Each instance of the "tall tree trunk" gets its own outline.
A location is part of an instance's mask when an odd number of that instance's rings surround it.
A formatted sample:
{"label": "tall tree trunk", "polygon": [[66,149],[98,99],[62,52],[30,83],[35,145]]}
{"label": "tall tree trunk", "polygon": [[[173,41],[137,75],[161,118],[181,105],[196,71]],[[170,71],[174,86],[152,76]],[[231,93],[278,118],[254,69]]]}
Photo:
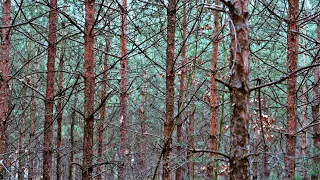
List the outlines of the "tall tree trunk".
{"label": "tall tree trunk", "polygon": [[74,160],[74,130],[75,122],[77,115],[76,117],[76,112],[78,97],[78,92],[76,88],[75,93],[75,94],[73,106],[73,110],[71,115],[70,130],[70,150],[69,165],[69,169],[68,176],[69,180],[73,180],[72,171],[73,173],[73,166],[72,164]]}
{"label": "tall tree trunk", "polygon": [[166,104],[166,112],[164,126],[164,135],[163,158],[164,162],[163,167],[163,171],[162,178],[166,180],[171,179],[171,161],[170,157],[172,152],[172,134],[174,123],[174,83],[175,77],[174,62],[175,56],[174,58],[175,41],[176,19],[176,0],[169,0],[167,10],[167,36],[166,59],[166,98],[165,96]]}
{"label": "tall tree trunk", "polygon": [[248,130],[249,118],[249,94],[250,94],[248,85],[249,81],[249,38],[248,15],[249,15],[248,8],[248,0],[237,0],[232,3],[228,4],[230,10],[231,24],[231,58],[231,65],[232,71],[230,84],[232,111],[231,122],[230,126],[231,130],[230,174],[230,179],[244,180],[249,179],[249,164],[247,156],[248,150],[247,148],[249,140]]}
{"label": "tall tree trunk", "polygon": [[[319,96],[319,66],[315,67],[313,74],[314,78],[312,94],[313,94],[312,113],[312,117],[313,123],[318,123],[319,121],[319,107],[320,103]],[[320,125],[314,125],[313,128],[313,145],[318,151],[320,148]],[[319,42],[320,40],[320,18],[318,18],[317,23],[317,36]],[[320,156],[316,154],[314,154],[313,163],[316,165],[320,163]],[[320,55],[320,46],[318,43],[318,51],[316,57],[316,59],[319,59]],[[311,178],[313,180],[318,180],[319,176],[318,178],[319,175],[313,174]]]}
{"label": "tall tree trunk", "polygon": [[53,133],[52,128],[53,118],[54,96],[54,71],[56,51],[56,29],[57,13],[56,9],[57,5],[57,0],[50,0],[49,24],[48,45],[48,51],[47,74],[46,94],[45,107],[45,113],[44,132],[43,155],[43,179],[47,180],[51,178],[52,156],[52,145]]}
{"label": "tall tree trunk", "polygon": [[121,15],[121,25],[120,46],[120,58],[121,56],[120,65],[120,74],[121,78],[120,83],[120,157],[121,165],[118,169],[118,173],[119,179],[125,179],[125,160],[126,142],[127,126],[126,128],[127,120],[127,61],[126,57],[127,51],[126,47],[127,41],[126,37],[127,23],[127,0],[122,0]]}
{"label": "tall tree trunk", "polygon": [[[305,83],[302,87],[302,102],[301,111],[302,113],[301,122],[302,120],[301,125],[302,128],[306,127],[308,118],[307,115],[307,105],[308,101],[307,94],[308,94],[307,87],[307,82],[305,82]],[[303,130],[301,137],[301,157],[304,158],[306,157],[306,145],[307,141],[306,136],[306,130]],[[307,176],[304,162],[302,162],[301,172],[302,180],[307,180]],[[306,65],[306,53],[303,53],[303,65]],[[306,40],[307,39],[303,38],[303,46],[306,46]],[[306,35],[306,29],[304,28],[302,30],[304,35],[305,33]],[[307,76],[307,73],[304,73],[304,76]]]}
{"label": "tall tree trunk", "polygon": [[95,9],[94,11],[95,0],[85,0],[85,29],[84,34],[85,32],[84,39],[85,43],[84,44],[84,77],[85,81],[84,98],[84,115],[85,119],[84,125],[83,148],[83,167],[82,180],[88,180],[92,179],[92,174],[93,168],[91,167],[93,155],[93,140],[94,110],[94,104],[95,82],[95,78],[94,69],[95,65],[94,54],[94,21]]}
{"label": "tall tree trunk", "polygon": [[139,148],[140,160],[141,171],[142,177],[147,174],[143,174],[146,173],[146,164],[145,162],[146,158],[145,153],[146,155],[146,144],[145,125],[145,102],[146,98],[147,80],[147,72],[148,71],[144,70],[144,83],[141,92],[141,97],[140,116],[140,134],[141,136]]}
{"label": "tall tree trunk", "polygon": [[[110,39],[110,23],[108,20],[108,30],[106,40],[106,45],[104,61],[104,65],[102,81],[102,85],[101,102],[99,103],[104,103],[103,107],[102,105],[102,109],[100,112],[100,122],[98,128],[98,162],[102,162],[103,148],[103,142],[104,124],[106,111],[105,102],[104,102],[106,97],[107,80],[108,68],[108,55],[110,44],[109,37]],[[100,180],[101,180],[103,176],[103,170],[102,166],[98,166],[100,167],[97,167],[97,174],[98,172],[97,179]]]}
{"label": "tall tree trunk", "polygon": [[[32,149],[34,148],[35,134],[36,115],[37,108],[36,95],[36,91],[34,90],[32,90],[31,103],[31,108],[30,121],[31,119],[30,128],[30,136],[29,140],[30,144],[30,148]],[[28,180],[30,180],[34,179],[34,166],[35,168],[34,159],[34,153],[31,151],[29,151],[28,174]],[[37,74],[36,72],[38,68],[38,58],[35,58],[34,60],[33,67],[32,87],[37,87]],[[38,56],[38,48],[39,47],[35,46],[35,56]]]}
{"label": "tall tree trunk", "polygon": [[[57,111],[58,115],[57,116],[57,123],[58,127],[57,132],[57,139],[56,144],[57,148],[56,161],[57,162],[56,167],[56,174],[57,180],[61,180],[61,164],[60,166],[61,161],[60,150],[62,139],[62,134],[61,136],[62,130],[63,110],[63,96],[64,98],[63,91],[63,78],[64,62],[65,48],[65,44],[66,40],[64,38],[61,42],[61,48],[59,60],[59,73],[58,86],[58,90],[59,98],[57,106]],[[64,36],[65,32],[64,26],[66,25],[63,22],[62,27],[62,36]],[[65,7],[64,5],[63,12],[65,12]]]}
{"label": "tall tree trunk", "polygon": [[[287,128],[286,145],[285,168],[285,179],[293,179],[295,172],[295,162],[294,158],[295,154],[295,147],[296,139],[294,134],[296,129],[296,75],[291,75],[287,81]],[[298,58],[298,31],[299,31],[297,23],[298,10],[298,6],[299,0],[288,0],[288,26],[287,43],[288,47],[287,48],[287,73],[290,73],[296,70]]]}
{"label": "tall tree trunk", "polygon": [[[177,143],[178,141],[177,150],[177,154],[179,158],[182,158],[182,146],[181,148],[182,140],[182,133],[183,135],[182,128],[183,123],[182,118],[182,112],[181,112],[184,99],[185,83],[185,71],[186,71],[184,66],[186,62],[186,45],[187,25],[186,8],[186,4],[187,6],[186,0],[184,0],[183,3],[183,20],[182,24],[183,28],[182,38],[184,42],[181,51],[181,56],[182,60],[181,61],[181,65],[183,66],[180,70],[179,76],[180,84],[179,93],[178,110],[179,116],[178,114],[177,127]],[[178,163],[178,167],[176,171],[176,178],[174,179],[178,180],[182,179],[182,173],[183,168]]]}
{"label": "tall tree trunk", "polygon": [[[24,172],[25,168],[24,161],[24,152],[23,147],[25,131],[25,120],[26,106],[26,102],[27,88],[25,85],[22,90],[22,94],[21,107],[22,112],[20,121],[19,134],[19,143],[18,147],[19,151],[19,163],[18,180],[23,180],[24,178]],[[29,62],[31,54],[31,41],[28,41],[27,46],[27,55],[25,71],[25,75],[24,80],[26,83],[30,83],[30,80],[28,76],[29,66]]]}
{"label": "tall tree trunk", "polygon": [[[219,13],[221,12],[215,11],[214,12],[214,30],[213,34],[212,51],[212,55],[211,70],[212,70],[210,82],[210,134],[209,149],[214,151],[216,150],[217,142],[217,136],[216,138],[217,132],[217,112],[216,108],[217,104],[216,81],[216,72],[217,68],[218,56],[219,37],[218,35],[220,27],[219,18],[220,20]],[[209,175],[209,177],[212,177],[214,170],[213,165],[210,165],[208,169]],[[219,6],[220,4],[220,0],[215,0],[215,4]],[[215,156],[214,152],[209,154],[211,158]]]}
{"label": "tall tree trunk", "polygon": [[[9,53],[10,49],[9,50],[10,40],[10,28],[3,28],[1,32],[2,37],[1,52],[1,60],[0,87],[0,154],[4,154],[6,150],[6,122],[8,114],[8,81],[8,76],[9,72],[8,71]],[[11,1],[9,0],[5,0],[7,1],[3,1],[2,8],[2,26],[10,26],[10,21]],[[4,167],[0,166],[0,177],[4,178],[2,176],[2,174],[3,168]],[[1,157],[0,159],[1,161],[3,157]]]}

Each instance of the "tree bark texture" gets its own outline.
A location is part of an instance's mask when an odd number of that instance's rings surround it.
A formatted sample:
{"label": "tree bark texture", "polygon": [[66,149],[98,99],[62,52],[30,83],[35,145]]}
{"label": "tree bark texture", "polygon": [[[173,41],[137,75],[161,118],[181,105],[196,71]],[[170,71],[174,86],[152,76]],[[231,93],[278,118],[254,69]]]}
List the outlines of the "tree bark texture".
{"label": "tree bark texture", "polygon": [[[179,79],[180,83],[179,92],[178,111],[179,115],[178,114],[177,131],[177,143],[178,141],[177,150],[177,154],[180,159],[183,155],[182,150],[181,143],[182,145],[182,138],[183,134],[182,129],[183,124],[182,117],[182,112],[181,112],[184,99],[185,83],[185,76],[186,68],[183,65],[186,63],[186,44],[187,26],[186,7],[186,0],[184,0],[183,3],[183,20],[182,25],[183,27],[182,38],[184,42],[181,51],[181,55],[182,61],[181,59],[181,64],[183,67],[180,70]],[[182,178],[183,168],[178,163],[178,167],[176,171],[176,180],[181,180]]]}
{"label": "tree bark texture", "polygon": [[175,77],[174,62],[175,57],[174,52],[176,24],[176,0],[169,0],[167,10],[167,36],[166,59],[166,98],[165,96],[166,104],[166,112],[164,126],[164,137],[163,158],[164,162],[163,167],[163,171],[162,178],[166,180],[171,179],[171,164],[172,142],[172,134],[174,123],[174,81]]}
{"label": "tree bark texture", "polygon": [[[6,150],[6,127],[5,129],[8,113],[8,95],[9,97],[8,90],[8,68],[9,56],[10,48],[9,50],[10,40],[10,28],[3,28],[1,32],[2,37],[1,50],[1,60],[0,87],[0,154],[4,154]],[[2,8],[2,26],[8,26],[10,25],[10,21],[11,1],[9,0],[5,0],[7,1],[3,1]],[[0,172],[1,176],[0,177],[2,177],[3,166],[0,166]],[[0,158],[1,161],[3,159],[1,158]]]}
{"label": "tree bark texture", "polygon": [[[66,41],[64,38],[61,42],[61,47],[59,61],[58,89],[59,98],[57,106],[57,111],[58,115],[57,116],[57,123],[58,127],[57,132],[57,139],[56,144],[57,148],[56,159],[57,164],[56,167],[56,174],[57,180],[61,180],[61,167],[60,162],[61,164],[60,150],[62,139],[62,130],[63,110],[63,96],[64,98],[63,91],[63,75],[64,65],[65,45]],[[61,33],[63,37],[65,33],[65,32],[64,28],[65,24],[63,22],[62,27],[62,31]],[[65,12],[65,6],[63,9],[63,12]]]}
{"label": "tree bark texture", "polygon": [[94,104],[95,82],[95,78],[94,69],[95,65],[94,52],[94,18],[95,12],[94,8],[95,0],[85,0],[85,14],[84,49],[84,79],[85,84],[84,95],[84,125],[83,148],[83,167],[82,180],[92,180],[92,174],[93,168],[91,167],[92,163],[93,153],[93,140],[94,110]]}
{"label": "tree bark texture", "polygon": [[53,153],[52,144],[53,134],[52,127],[53,119],[54,97],[54,76],[55,72],[54,71],[56,51],[56,29],[57,13],[56,9],[57,5],[57,0],[50,0],[49,24],[48,45],[48,51],[47,74],[46,94],[45,107],[45,113],[44,132],[43,155],[43,180],[47,180],[51,179],[52,155]]}
{"label": "tree bark texture", "polygon": [[121,75],[120,84],[120,155],[119,153],[120,157],[121,164],[118,169],[118,175],[119,179],[125,179],[125,158],[126,144],[127,126],[126,128],[127,122],[127,60],[126,56],[127,52],[126,46],[127,42],[126,36],[127,24],[127,0],[122,0],[121,15],[121,24],[120,45],[120,58],[121,56],[120,65],[120,77]]}
{"label": "tree bark texture", "polygon": [[[313,74],[314,79],[313,83],[312,96],[313,97],[312,104],[312,119],[313,123],[318,123],[319,121],[319,107],[320,103],[319,96],[319,66],[315,67]],[[320,125],[314,125],[313,128],[313,146],[318,150],[320,150]],[[320,18],[318,18],[317,21],[317,38],[319,42],[320,40]],[[315,154],[313,159],[313,163],[316,165],[320,163],[320,156],[316,154]],[[319,62],[320,56],[320,45],[318,44],[317,50],[318,49],[316,58],[317,62]],[[311,178],[313,180],[318,180],[319,176],[318,178],[319,175],[313,174]]]}
{"label": "tree bark texture", "polygon": [[[287,80],[287,127],[286,144],[285,167],[285,179],[293,179],[295,172],[295,162],[294,158],[295,154],[295,147],[296,139],[294,134],[296,130],[296,75],[291,75]],[[299,31],[297,23],[298,10],[298,6],[299,0],[288,0],[288,23],[287,46],[287,74],[292,72],[297,69],[298,53],[298,31]]]}
{"label": "tree bark texture", "polygon": [[[110,22],[108,22],[108,33],[106,39],[106,50],[103,65],[104,63],[104,65],[102,81],[101,87],[102,85],[101,102],[99,103],[104,103],[100,112],[100,122],[98,126],[98,162],[102,163],[103,147],[103,140],[104,128],[104,124],[106,113],[106,108],[104,100],[106,97],[107,88],[107,84],[108,64],[108,55],[110,43],[109,41],[110,27]],[[97,180],[101,180],[103,176],[103,170],[102,166],[98,166],[100,167],[97,167]]]}
{"label": "tree bark texture", "polygon": [[[212,51],[212,56],[211,69],[212,71],[210,81],[210,132],[209,149],[215,151],[217,146],[217,116],[217,112],[216,108],[217,104],[216,81],[216,72],[217,68],[218,56],[219,37],[218,35],[220,27],[219,19],[220,19],[219,13],[221,13],[217,11],[214,11],[214,30],[213,34]],[[208,168],[209,173],[209,177],[212,177],[214,170],[213,165],[209,165],[209,170]],[[220,5],[220,0],[215,0],[215,5]],[[211,158],[215,156],[214,152],[209,154]]]}
{"label": "tree bark texture", "polygon": [[229,3],[231,22],[231,44],[230,48],[231,54],[231,71],[232,71],[230,83],[231,100],[232,110],[231,122],[230,126],[231,130],[230,174],[230,179],[239,180],[245,180],[249,179],[249,163],[247,158],[249,137],[248,133],[249,115],[248,111],[249,109],[249,71],[249,46],[248,7],[248,0],[238,0]]}

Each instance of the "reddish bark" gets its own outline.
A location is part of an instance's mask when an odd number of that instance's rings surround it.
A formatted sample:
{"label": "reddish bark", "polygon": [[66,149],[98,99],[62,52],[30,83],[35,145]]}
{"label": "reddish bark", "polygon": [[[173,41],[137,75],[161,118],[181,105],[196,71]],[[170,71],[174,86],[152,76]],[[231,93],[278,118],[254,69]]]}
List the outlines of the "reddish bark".
{"label": "reddish bark", "polygon": [[174,122],[174,81],[175,77],[174,64],[175,35],[176,27],[176,0],[169,0],[167,10],[167,36],[166,59],[166,98],[165,96],[166,104],[166,112],[164,126],[164,135],[163,158],[164,162],[163,167],[163,171],[162,178],[166,180],[171,179],[171,161],[170,157],[172,152],[172,134]]}
{"label": "reddish bark", "polygon": [[144,81],[145,81],[141,91],[141,98],[140,115],[140,134],[141,136],[139,148],[140,148],[140,160],[141,172],[146,172],[146,166],[145,162],[146,156],[145,157],[146,151],[146,143],[145,126],[145,109],[146,89],[147,73],[145,69],[144,71]]}
{"label": "reddish bark", "polygon": [[[106,49],[104,61],[104,65],[102,81],[101,87],[102,85],[101,102],[99,103],[104,103],[104,100],[106,96],[107,80],[108,62],[108,55],[110,43],[109,41],[110,27],[110,22],[108,22],[108,34],[106,40]],[[98,128],[98,162],[102,162],[103,148],[103,142],[104,124],[105,116],[106,112],[106,108],[104,104],[102,107],[102,109],[100,112],[100,122]],[[98,172],[97,179],[100,180],[101,180],[103,176],[102,173],[103,173],[103,169],[100,165],[97,169],[97,174]]]}
{"label": "reddish bark", "polygon": [[230,10],[231,24],[231,48],[230,46],[231,54],[231,65],[232,71],[230,83],[231,100],[232,108],[232,114],[230,127],[231,131],[231,141],[230,164],[230,179],[244,180],[249,179],[249,163],[247,158],[249,137],[248,133],[249,117],[249,89],[248,85],[249,81],[249,46],[248,7],[248,0],[238,0],[228,4]]}
{"label": "reddish bark", "polygon": [[92,161],[93,155],[93,140],[94,110],[94,104],[95,82],[95,78],[94,69],[95,65],[94,52],[94,21],[95,9],[94,11],[95,0],[85,0],[85,16],[84,47],[84,76],[85,82],[84,97],[84,115],[85,119],[84,125],[83,148],[83,167],[82,180],[92,180],[92,174],[93,168],[91,168]]}
{"label": "reddish bark", "polygon": [[[2,37],[1,52],[1,60],[0,87],[0,154],[4,154],[6,150],[6,130],[5,126],[8,114],[8,96],[9,98],[8,89],[8,70],[9,54],[10,48],[9,50],[10,40],[10,28],[3,28],[1,32]],[[11,1],[9,0],[5,0],[7,1],[3,1],[2,8],[2,26],[8,26],[10,25],[10,21]],[[1,165],[0,167],[0,171],[1,173],[3,169]],[[1,161],[3,159],[1,158],[0,158]]]}
{"label": "reddish bark", "polygon": [[[182,38],[184,42],[181,51],[181,58],[182,56],[181,65],[184,66],[180,69],[179,78],[180,82],[179,93],[178,110],[179,116],[178,114],[177,133],[177,143],[178,141],[177,150],[177,156],[181,158],[183,154],[182,155],[182,150],[181,146],[182,142],[182,127],[183,123],[182,118],[182,111],[181,113],[184,98],[185,84],[185,73],[186,69],[185,69],[184,65],[186,62],[186,41],[187,29],[186,4],[186,0],[184,0],[183,4],[183,23],[182,21],[183,29]],[[179,180],[182,178],[182,171],[183,169],[179,164],[178,167],[176,171],[176,179]]]}
{"label": "reddish bark", "polygon": [[[217,132],[217,112],[216,108],[217,104],[216,83],[216,75],[218,56],[219,37],[218,35],[220,27],[219,20],[220,19],[219,14],[221,12],[215,11],[214,12],[214,27],[212,47],[212,57],[211,68],[212,72],[210,82],[210,134],[209,149],[214,151],[218,148],[216,148],[217,144],[217,136],[216,138]],[[213,166],[210,165],[208,169],[209,177],[213,174],[214,170]],[[220,0],[216,0],[215,3],[216,5],[220,5]],[[210,153],[210,157],[214,157],[215,155],[214,153]]]}
{"label": "reddish bark", "polygon": [[51,178],[52,155],[52,145],[53,133],[52,128],[53,118],[54,96],[54,71],[56,51],[56,29],[57,13],[56,9],[57,5],[57,0],[50,0],[49,24],[48,45],[48,50],[47,73],[46,95],[45,108],[45,112],[44,133],[43,156],[43,178],[46,180]]}
{"label": "reddish bark", "polygon": [[[63,76],[64,64],[65,44],[65,40],[64,38],[61,42],[61,48],[59,60],[59,72],[58,87],[59,101],[58,99],[57,110],[58,113],[57,118],[57,126],[58,124],[57,133],[57,139],[56,144],[57,148],[56,161],[57,162],[56,169],[56,174],[57,180],[61,180],[61,168],[60,164],[61,160],[60,154],[60,150],[62,139],[61,133],[62,129],[63,111]],[[65,33],[64,26],[65,26],[63,22],[62,27],[62,31],[61,33],[63,37]],[[65,6],[63,9],[63,12],[65,12]]]}
{"label": "reddish bark", "polygon": [[[320,103],[319,98],[319,66],[315,67],[313,74],[314,78],[313,88],[312,92],[313,96],[312,111],[312,115],[313,123],[318,123],[319,121],[319,107]],[[314,125],[313,128],[313,144],[314,148],[320,149],[320,125]],[[320,18],[318,18],[317,23],[317,34],[318,42],[320,39]],[[319,155],[315,155],[315,156],[313,159],[313,163],[316,165],[320,163],[320,157]],[[314,174],[313,174],[311,178],[313,180],[318,180],[318,175]],[[320,54],[320,46],[318,43],[318,53],[316,58],[318,58],[319,60]]]}
{"label": "reddish bark", "polygon": [[125,169],[124,165],[126,146],[126,138],[127,130],[126,126],[127,120],[127,70],[127,61],[126,57],[127,51],[126,47],[127,41],[126,37],[127,21],[127,0],[122,0],[121,15],[121,25],[120,46],[120,55],[122,59],[120,61],[120,74],[121,78],[120,83],[120,156],[121,166],[119,166],[118,171],[118,175],[119,179],[125,179]]}
{"label": "reddish bark", "polygon": [[[30,147],[33,148],[34,146],[34,141],[33,143],[35,136],[35,131],[36,117],[37,105],[36,98],[36,94],[35,90],[32,90],[31,103],[31,113],[30,117],[31,121],[30,128],[30,139],[29,137]],[[28,165],[29,169],[28,170],[28,179],[31,180],[34,178],[34,166],[35,168],[34,159],[34,155],[31,150],[29,153],[30,153]],[[37,73],[33,73],[32,81],[32,85],[35,87],[37,87]],[[36,72],[38,68],[38,62],[37,58],[35,58],[33,66],[33,71]],[[35,48],[36,50],[35,56],[39,55],[38,54],[38,51],[36,46]]]}
{"label": "reddish bark", "polygon": [[[295,162],[294,158],[295,154],[295,145],[296,139],[294,134],[296,129],[296,75],[291,75],[287,80],[287,132],[286,141],[287,141],[286,145],[285,168],[285,179],[293,179],[295,172]],[[298,0],[288,0],[288,23],[287,46],[288,44],[287,51],[287,73],[290,73],[296,70],[298,58],[298,31],[299,31],[297,23],[298,7]]]}

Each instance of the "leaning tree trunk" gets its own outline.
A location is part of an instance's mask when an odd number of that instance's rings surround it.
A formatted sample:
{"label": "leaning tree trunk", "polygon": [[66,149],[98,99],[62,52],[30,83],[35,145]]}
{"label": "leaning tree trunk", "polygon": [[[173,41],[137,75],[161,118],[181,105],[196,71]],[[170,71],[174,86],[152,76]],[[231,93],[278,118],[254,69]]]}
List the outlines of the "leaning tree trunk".
{"label": "leaning tree trunk", "polygon": [[52,148],[53,131],[52,130],[53,117],[54,97],[54,71],[56,51],[56,29],[57,13],[56,9],[57,5],[57,0],[50,0],[49,24],[48,45],[48,51],[47,74],[46,94],[45,107],[45,113],[44,132],[43,155],[43,179],[51,179],[52,156],[53,151]]}
{"label": "leaning tree trunk", "polygon": [[[287,141],[286,145],[285,168],[285,179],[293,179],[295,172],[295,162],[294,158],[295,154],[295,144],[296,140],[295,136],[296,124],[296,75],[290,75],[287,81],[287,132],[286,141]],[[287,73],[290,73],[296,70],[297,65],[298,57],[298,31],[299,31],[297,23],[298,10],[298,6],[299,0],[288,0],[288,25],[287,46],[288,44],[287,51]]]}
{"label": "leaning tree trunk", "polygon": [[174,53],[176,22],[176,0],[169,0],[167,10],[167,37],[166,60],[166,98],[165,96],[166,104],[166,112],[164,126],[164,135],[163,158],[164,162],[163,167],[163,171],[162,178],[166,180],[171,179],[171,164],[172,142],[172,134],[174,123],[174,81],[175,77],[174,62]]}
{"label": "leaning tree trunk", "polygon": [[[312,117],[313,123],[318,123],[319,121],[319,96],[319,66],[315,67],[313,75],[314,76],[313,89],[312,94],[313,94],[312,113]],[[320,149],[320,125],[317,124],[313,126],[313,144],[314,148]],[[320,40],[320,16],[317,21],[317,36],[319,42]],[[313,159],[313,163],[316,165],[320,163],[320,156],[316,154],[314,158]],[[320,46],[318,43],[318,49],[317,53],[316,58],[319,62],[320,52]],[[318,180],[318,175],[314,174],[313,174],[311,178],[313,180]]]}
{"label": "leaning tree trunk", "polygon": [[248,151],[247,147],[249,140],[248,130],[249,118],[249,84],[249,38],[248,15],[249,15],[248,8],[248,0],[237,0],[232,3],[228,4],[230,10],[231,24],[231,61],[230,65],[232,74],[231,75],[230,87],[231,95],[232,112],[230,128],[231,128],[231,141],[230,164],[230,179],[243,180],[249,179],[249,164],[247,155]]}
{"label": "leaning tree trunk", "polygon": [[85,81],[84,96],[84,125],[83,148],[83,165],[82,180],[92,180],[92,174],[93,168],[91,167],[93,156],[93,136],[94,114],[94,102],[95,82],[95,78],[94,69],[95,65],[94,54],[94,29],[93,31],[94,25],[94,17],[95,13],[94,8],[95,0],[85,0],[85,20],[84,43],[84,77]]}

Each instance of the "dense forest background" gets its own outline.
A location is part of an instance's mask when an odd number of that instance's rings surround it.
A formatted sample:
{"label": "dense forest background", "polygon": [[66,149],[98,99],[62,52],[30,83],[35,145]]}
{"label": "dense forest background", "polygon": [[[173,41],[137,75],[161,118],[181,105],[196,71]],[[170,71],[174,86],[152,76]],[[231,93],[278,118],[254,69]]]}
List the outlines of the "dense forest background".
{"label": "dense forest background", "polygon": [[49,0],[0,0],[1,7],[0,116],[0,169],[1,179],[204,179],[314,179],[319,179],[320,171],[319,74],[320,56],[320,0],[141,0]]}

